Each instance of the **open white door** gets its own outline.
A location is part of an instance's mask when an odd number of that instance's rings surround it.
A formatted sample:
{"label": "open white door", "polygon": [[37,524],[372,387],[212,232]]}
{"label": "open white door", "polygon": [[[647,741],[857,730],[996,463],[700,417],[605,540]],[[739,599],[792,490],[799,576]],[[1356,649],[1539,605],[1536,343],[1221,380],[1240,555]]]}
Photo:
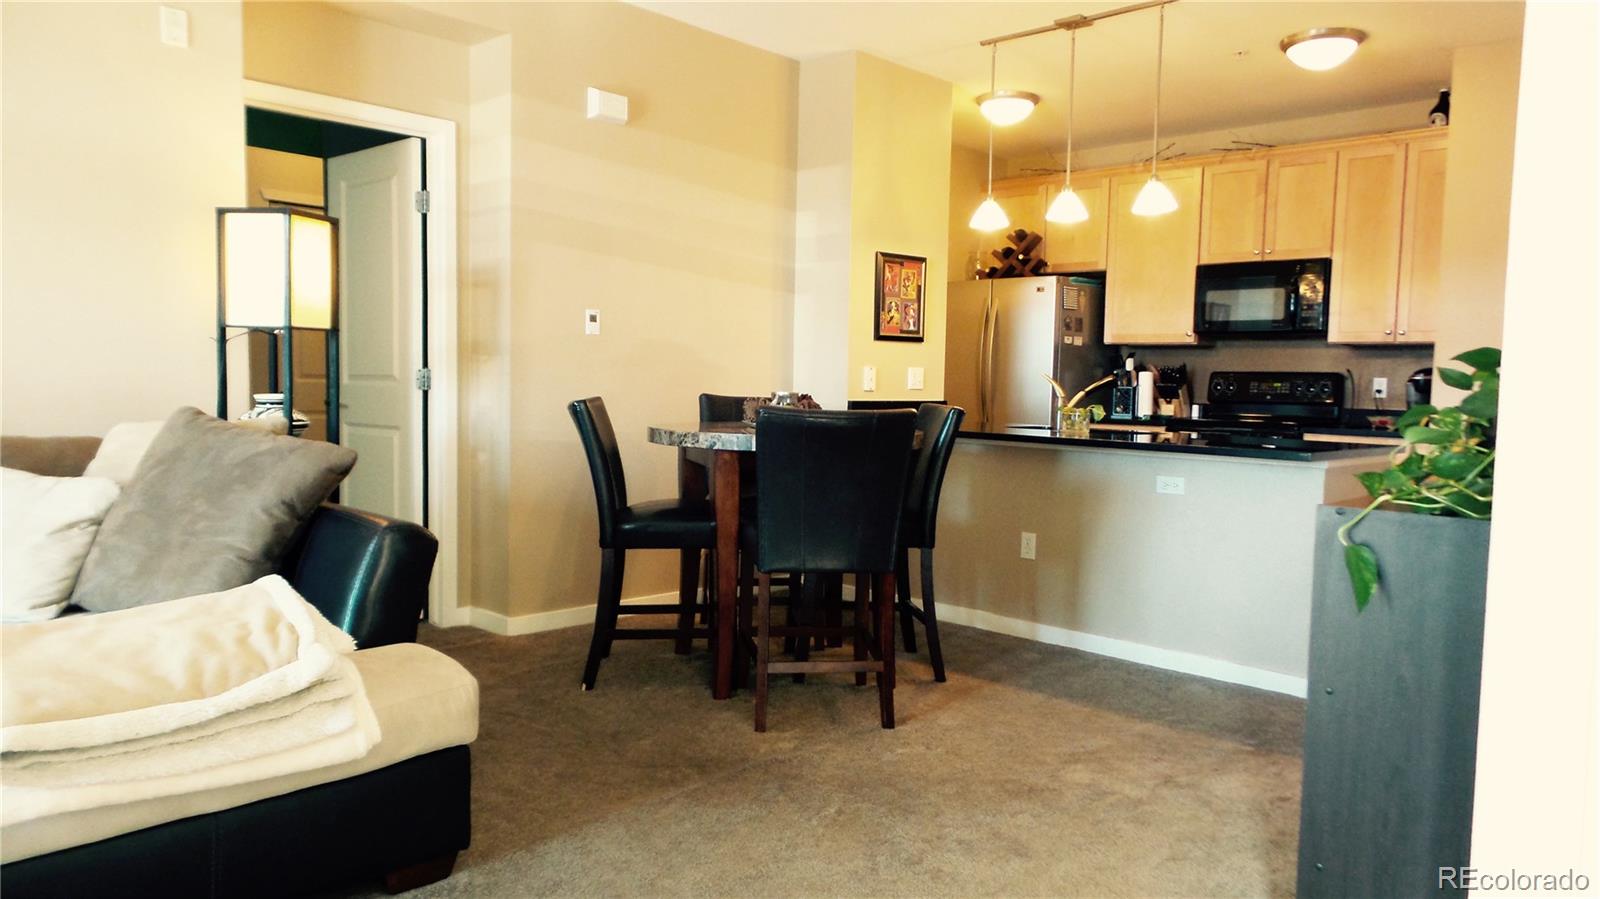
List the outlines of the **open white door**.
{"label": "open white door", "polygon": [[422,185],[422,140],[408,138],[326,160],[328,213],[339,220],[340,292],[340,442],[358,452],[358,462],[342,486],[341,502],[362,510],[423,522],[423,395],[416,383],[416,372],[422,367],[423,277],[423,219],[413,200]]}

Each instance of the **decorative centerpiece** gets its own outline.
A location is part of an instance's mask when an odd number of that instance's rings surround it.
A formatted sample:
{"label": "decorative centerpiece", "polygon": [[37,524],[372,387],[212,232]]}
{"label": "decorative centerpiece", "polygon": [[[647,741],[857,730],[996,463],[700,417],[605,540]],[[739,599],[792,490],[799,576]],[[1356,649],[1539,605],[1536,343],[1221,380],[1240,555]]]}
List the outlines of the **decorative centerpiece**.
{"label": "decorative centerpiece", "polygon": [[747,423],[754,423],[760,408],[767,406],[787,407],[805,409],[821,409],[820,404],[809,394],[785,391],[777,391],[769,397],[749,397],[744,402],[742,419]]}
{"label": "decorative centerpiece", "polygon": [[[284,395],[280,393],[257,393],[252,395],[255,406],[240,416],[240,420],[252,420],[275,415],[283,416]],[[310,426],[311,420],[299,410],[293,410],[290,426],[290,436],[300,437]]]}
{"label": "decorative centerpiece", "polygon": [[1092,423],[1102,420],[1106,414],[1103,406],[1099,404],[1077,405],[1089,392],[1111,380],[1115,375],[1109,375],[1094,382],[1067,399],[1065,390],[1055,379],[1048,375],[1043,376],[1049,382],[1060,406],[1057,415],[1056,430],[1061,437],[1089,438]]}

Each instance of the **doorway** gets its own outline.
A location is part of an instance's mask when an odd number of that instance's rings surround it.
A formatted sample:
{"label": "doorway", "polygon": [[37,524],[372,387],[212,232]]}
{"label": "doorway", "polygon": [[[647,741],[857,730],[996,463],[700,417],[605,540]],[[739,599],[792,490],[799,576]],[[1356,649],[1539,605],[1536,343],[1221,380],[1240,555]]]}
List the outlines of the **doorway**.
{"label": "doorway", "polygon": [[[428,620],[446,626],[465,622],[467,612],[456,607],[454,375],[455,265],[454,123],[271,85],[245,82],[248,204],[307,207],[339,219],[339,407],[331,434],[325,402],[327,377],[321,332],[295,331],[295,405],[311,422],[305,438],[332,440],[357,450],[359,462],[341,487],[341,503],[425,525],[440,539],[440,551],[430,589]],[[290,373],[275,372],[275,353],[267,334],[251,334],[249,350],[251,392],[267,392]]]}

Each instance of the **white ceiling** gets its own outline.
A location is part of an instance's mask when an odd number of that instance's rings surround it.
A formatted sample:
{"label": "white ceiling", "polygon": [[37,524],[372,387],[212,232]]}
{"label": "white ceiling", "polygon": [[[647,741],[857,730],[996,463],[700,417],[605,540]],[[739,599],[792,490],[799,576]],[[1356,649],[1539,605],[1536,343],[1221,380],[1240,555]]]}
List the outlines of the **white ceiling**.
{"label": "white ceiling", "polygon": [[[1367,2],[1302,2],[1298,0],[1182,0],[1167,7],[1161,130],[1174,134],[1193,133],[1423,99],[1448,86],[1453,49],[1520,35],[1523,3],[1486,0],[1402,0]],[[975,148],[986,146],[986,124],[968,98],[988,90],[990,53],[978,40],[1047,24],[1058,18],[1112,9],[1122,3],[1042,2],[686,2],[682,0],[635,0],[635,5],[799,61],[854,49],[954,82],[957,86],[956,143]],[[1099,22],[1078,32],[1075,142],[1087,149],[1147,137],[1153,100],[1157,13],[1151,9]],[[1044,101],[1028,121],[996,133],[997,153],[1016,157],[1065,144],[1068,34],[1057,32],[1006,43],[999,50],[997,86],[1040,93]],[[1348,64],[1328,72],[1308,72],[1290,64],[1277,48],[1279,40],[1290,33],[1319,26],[1347,26],[1365,29],[1371,36]]]}

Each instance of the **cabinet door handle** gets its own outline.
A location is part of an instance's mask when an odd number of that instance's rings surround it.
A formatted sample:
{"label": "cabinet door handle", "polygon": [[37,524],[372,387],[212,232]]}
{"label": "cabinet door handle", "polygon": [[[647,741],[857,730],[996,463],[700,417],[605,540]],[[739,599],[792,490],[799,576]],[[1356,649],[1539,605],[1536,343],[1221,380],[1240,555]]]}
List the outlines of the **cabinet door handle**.
{"label": "cabinet door handle", "polygon": [[1252,252],[1253,255],[1260,255],[1261,253],[1262,252],[1258,249],[1253,249]]}
{"label": "cabinet door handle", "polygon": [[1193,331],[1191,330],[1186,330],[1185,335],[1185,336],[1190,337],[1194,336],[1193,335]]}
{"label": "cabinet door handle", "polygon": [[1271,248],[1265,250],[1265,253],[1270,255],[1273,251]]}
{"label": "cabinet door handle", "polygon": [[1399,329],[1398,334],[1402,336],[1406,335],[1407,331],[1404,329]]}
{"label": "cabinet door handle", "polygon": [[1392,335],[1393,333],[1392,329],[1386,329],[1384,332],[1385,336]]}

